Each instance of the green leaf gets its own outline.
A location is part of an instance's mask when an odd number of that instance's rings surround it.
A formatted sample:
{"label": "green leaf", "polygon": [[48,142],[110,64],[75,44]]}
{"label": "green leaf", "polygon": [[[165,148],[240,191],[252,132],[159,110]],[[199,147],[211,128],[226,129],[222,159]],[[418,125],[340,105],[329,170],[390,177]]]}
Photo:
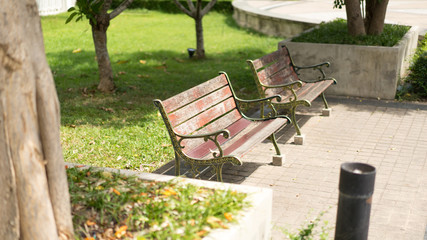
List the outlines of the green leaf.
{"label": "green leaf", "polygon": [[100,1],[92,5],[92,9],[94,11],[92,12],[99,13],[100,9],[104,2],[102,1]]}
{"label": "green leaf", "polygon": [[75,12],[71,14],[67,19],[65,23],[66,24],[70,22],[74,17],[75,16],[77,15],[77,12]]}
{"label": "green leaf", "polygon": [[70,7],[67,11],[69,12],[77,10],[74,8],[76,7]]}
{"label": "green leaf", "polygon": [[82,16],[79,16],[76,20],[77,23],[79,21],[82,20]]}

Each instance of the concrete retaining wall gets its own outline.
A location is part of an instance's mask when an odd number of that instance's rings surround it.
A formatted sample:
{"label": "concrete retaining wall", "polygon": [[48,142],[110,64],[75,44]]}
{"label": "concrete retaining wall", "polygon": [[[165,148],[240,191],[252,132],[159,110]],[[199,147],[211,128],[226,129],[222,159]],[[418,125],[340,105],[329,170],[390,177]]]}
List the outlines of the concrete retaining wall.
{"label": "concrete retaining wall", "polygon": [[234,9],[233,13],[233,17],[237,24],[242,27],[249,28],[261,33],[272,36],[283,37],[289,37],[294,36],[319,24],[312,22],[306,19],[297,20],[293,19],[288,19],[284,16],[279,14],[269,13],[268,15],[263,11],[256,9],[248,7],[245,1],[236,0],[232,2],[232,4]]}
{"label": "concrete retaining wall", "polygon": [[[405,75],[411,58],[417,46],[418,34],[418,27],[412,27],[400,42],[396,46],[390,47],[362,46],[351,45],[331,44],[303,43],[293,42],[289,39],[279,42],[279,47],[285,45],[288,47],[295,64],[301,66],[315,64],[326,61],[331,63],[331,67],[326,69],[327,75],[333,77],[337,80],[338,84],[330,87],[325,94],[333,95],[387,99],[394,99],[395,97],[397,86],[400,77]],[[312,72],[300,75],[302,79],[315,77]]]}

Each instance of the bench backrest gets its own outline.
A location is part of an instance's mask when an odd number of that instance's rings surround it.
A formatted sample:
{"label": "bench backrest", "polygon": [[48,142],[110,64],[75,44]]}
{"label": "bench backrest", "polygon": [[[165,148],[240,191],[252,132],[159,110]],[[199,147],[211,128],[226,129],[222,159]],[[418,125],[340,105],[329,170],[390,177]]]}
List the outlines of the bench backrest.
{"label": "bench backrest", "polygon": [[[243,117],[238,110],[234,99],[232,89],[226,74],[222,73],[220,75],[210,80],[165,100],[161,102],[164,110],[167,116],[167,121],[163,115],[167,129],[171,128],[175,132],[179,134],[186,135],[201,134],[216,131],[220,129],[224,129]],[[199,143],[190,140],[186,140],[181,144],[185,145],[184,152]],[[168,134],[174,134],[172,131]]]}
{"label": "bench backrest", "polygon": [[298,76],[295,71],[293,62],[288,50],[286,46],[282,47],[282,48],[255,60],[249,60],[247,61],[250,66],[254,76],[258,89],[259,93],[261,97],[265,97],[275,95],[280,93],[281,89],[270,89],[266,90],[262,85],[277,85],[289,83],[294,82],[299,80]]}

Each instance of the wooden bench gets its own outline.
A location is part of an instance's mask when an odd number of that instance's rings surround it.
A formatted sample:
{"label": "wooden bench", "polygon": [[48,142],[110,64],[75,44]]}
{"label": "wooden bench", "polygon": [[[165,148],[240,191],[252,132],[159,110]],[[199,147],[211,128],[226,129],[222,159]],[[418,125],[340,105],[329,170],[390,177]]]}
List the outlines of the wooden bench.
{"label": "wooden bench", "polygon": [[180,176],[180,158],[189,165],[194,176],[199,172],[198,168],[202,166],[212,166],[216,173],[218,181],[222,181],[222,168],[225,163],[231,163],[235,165],[242,165],[241,157],[256,145],[269,137],[276,150],[277,157],[281,156],[274,133],[291,121],[287,116],[272,114],[268,117],[256,118],[246,116],[240,109],[248,104],[266,104],[271,107],[272,100],[280,101],[280,96],[272,96],[267,98],[255,100],[243,100],[236,97],[226,73],[221,72],[219,76],[174,96],[162,101],[157,99],[153,102],[159,110],[166,126],[175,152],[175,174]]}
{"label": "wooden bench", "polygon": [[[280,114],[289,114],[297,134],[294,139],[295,144],[302,145],[304,137],[296,120],[295,114],[296,108],[300,105],[310,107],[312,101],[321,95],[324,103],[325,108],[322,115],[329,116],[331,112],[323,92],[331,85],[336,83],[335,79],[327,77],[322,67],[329,67],[330,63],[326,62],[310,66],[296,66],[294,63],[286,46],[283,47],[269,54],[255,60],[247,60],[253,73],[257,86],[260,97],[263,98],[276,95],[282,96],[282,101],[273,101],[273,105]],[[319,74],[318,79],[308,80],[299,79],[299,71],[309,69],[317,70]]]}

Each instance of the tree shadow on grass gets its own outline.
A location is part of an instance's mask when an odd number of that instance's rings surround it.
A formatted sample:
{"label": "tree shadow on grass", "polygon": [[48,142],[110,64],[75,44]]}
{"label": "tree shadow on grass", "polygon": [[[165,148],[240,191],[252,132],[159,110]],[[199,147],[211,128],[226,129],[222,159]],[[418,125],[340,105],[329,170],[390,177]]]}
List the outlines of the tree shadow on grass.
{"label": "tree shadow on grass", "polygon": [[153,120],[144,116],[158,112],[152,103],[152,99],[165,99],[217,76],[219,71],[227,71],[238,97],[246,98],[257,98],[256,86],[251,73],[244,60],[265,54],[254,47],[253,49],[237,49],[228,52],[208,54],[208,58],[204,60],[196,60],[188,57],[186,53],[170,51],[137,52],[112,56],[111,60],[117,89],[113,94],[103,94],[96,89],[98,82],[98,72],[94,51],[83,51],[73,54],[68,51],[47,54],[55,81],[61,105],[62,125],[72,125],[87,124],[97,126],[103,126],[119,128],[122,126],[121,122],[125,117],[127,124],[140,124],[144,121]]}

